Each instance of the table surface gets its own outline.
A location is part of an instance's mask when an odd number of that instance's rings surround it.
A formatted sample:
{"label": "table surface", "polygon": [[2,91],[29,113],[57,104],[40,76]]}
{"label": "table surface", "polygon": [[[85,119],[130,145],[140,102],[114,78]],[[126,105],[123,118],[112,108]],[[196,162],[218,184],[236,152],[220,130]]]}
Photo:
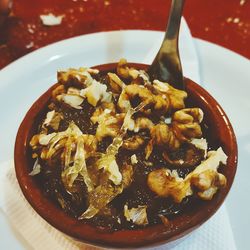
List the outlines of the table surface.
{"label": "table surface", "polygon": [[[0,69],[7,65],[18,58],[32,51],[51,43],[67,38],[79,35],[102,31],[128,29],[165,30],[170,4],[170,0],[70,0],[14,0],[12,12],[0,30]],[[193,36],[218,44],[236,52],[250,59],[250,0],[211,0],[207,1],[195,0],[187,0],[185,6],[184,15],[192,32]],[[41,23],[40,15],[49,13],[56,15],[63,15],[62,24],[55,26],[46,26]]]}

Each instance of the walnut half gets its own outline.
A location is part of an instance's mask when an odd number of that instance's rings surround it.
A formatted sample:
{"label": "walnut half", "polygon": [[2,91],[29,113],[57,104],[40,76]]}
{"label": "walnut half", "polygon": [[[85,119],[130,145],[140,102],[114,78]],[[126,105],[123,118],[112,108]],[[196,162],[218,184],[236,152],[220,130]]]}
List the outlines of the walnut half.
{"label": "walnut half", "polygon": [[202,131],[200,125],[201,120],[202,122],[203,116],[203,111],[199,108],[187,108],[175,112],[172,117],[172,121],[171,125],[164,123],[160,123],[152,127],[150,132],[151,134],[151,139],[145,150],[146,152],[146,159],[148,159],[152,152],[154,145],[163,146],[167,148],[168,150],[173,151],[177,150],[181,145],[184,142],[190,141],[190,139],[195,138],[200,138],[202,135]]}

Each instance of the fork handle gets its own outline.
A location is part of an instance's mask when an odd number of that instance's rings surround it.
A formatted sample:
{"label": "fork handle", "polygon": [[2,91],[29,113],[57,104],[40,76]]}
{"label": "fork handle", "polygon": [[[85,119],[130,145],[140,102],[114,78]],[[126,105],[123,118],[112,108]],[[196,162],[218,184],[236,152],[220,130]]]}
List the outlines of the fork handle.
{"label": "fork handle", "polygon": [[185,0],[172,0],[171,8],[167,26],[164,38],[160,49],[151,65],[148,70],[149,75],[153,78],[168,82],[175,87],[179,89],[184,89],[184,83],[181,63],[179,53],[178,43],[179,37],[179,31],[182,14],[184,4]]}

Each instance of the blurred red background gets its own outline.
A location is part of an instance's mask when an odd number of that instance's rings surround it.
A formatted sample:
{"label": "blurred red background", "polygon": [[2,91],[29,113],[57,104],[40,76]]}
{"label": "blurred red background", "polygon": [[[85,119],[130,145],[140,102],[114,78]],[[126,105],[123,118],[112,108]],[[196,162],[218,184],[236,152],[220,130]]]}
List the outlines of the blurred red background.
{"label": "blurred red background", "polygon": [[[79,35],[101,31],[127,29],[165,30],[170,0],[156,0],[152,1],[146,0],[34,0],[14,0],[12,12],[10,16],[5,22],[0,31],[0,68],[2,68],[17,58],[41,47],[56,41]],[[250,0],[211,0],[207,1],[195,0],[187,0],[185,6],[184,15],[192,32],[193,36],[218,44],[234,51],[250,59]],[[56,26],[44,26],[40,19],[40,15],[51,13],[55,15],[64,15],[61,25]]]}

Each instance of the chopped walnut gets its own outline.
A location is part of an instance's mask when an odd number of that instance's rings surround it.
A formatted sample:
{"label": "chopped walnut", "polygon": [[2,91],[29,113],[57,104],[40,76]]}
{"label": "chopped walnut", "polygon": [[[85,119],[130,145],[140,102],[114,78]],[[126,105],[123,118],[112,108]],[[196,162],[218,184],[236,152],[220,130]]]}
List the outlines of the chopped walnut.
{"label": "chopped walnut", "polygon": [[115,115],[116,113],[115,107],[114,103],[110,102],[104,102],[100,104],[95,110],[90,119],[94,124],[98,122],[100,118],[101,115],[105,113],[106,114],[110,114]]}
{"label": "chopped walnut", "polygon": [[60,94],[65,94],[66,92],[66,90],[64,85],[58,85],[52,92],[52,99],[56,100],[57,96],[62,95]]}
{"label": "chopped walnut", "polygon": [[56,99],[60,102],[63,102],[67,104],[73,108],[78,109],[82,109],[82,107],[80,106],[83,102],[84,99],[80,96],[72,94],[60,94],[62,95],[57,95]]}
{"label": "chopped walnut", "polygon": [[145,144],[145,139],[143,138],[139,135],[135,135],[131,137],[128,137],[130,138],[124,140],[122,147],[128,150],[134,151],[138,149]]}
{"label": "chopped walnut", "polygon": [[183,138],[184,140],[194,138],[199,138],[203,135],[202,134],[201,128],[199,124],[202,122],[203,118],[203,111],[199,108],[187,108],[175,112],[173,115],[172,120],[172,126],[180,138]]}
{"label": "chopped walnut", "polygon": [[97,106],[97,105],[99,101],[104,102],[111,102],[112,98],[112,94],[109,92],[107,92],[107,86],[98,82],[95,80],[93,80],[90,86],[81,90],[80,92],[80,96],[88,98],[87,99],[88,103],[92,105],[93,106]]}
{"label": "chopped walnut", "polygon": [[128,67],[128,64],[126,59],[120,59],[119,63],[118,61],[117,72],[118,76],[119,76],[126,79],[133,78],[131,79],[136,79],[138,77],[139,73],[139,71],[135,69],[131,68]]}
{"label": "chopped walnut", "polygon": [[161,146],[166,146],[174,150],[178,149],[180,145],[180,141],[176,137],[174,130],[171,127],[166,124],[162,123],[155,125],[151,130],[151,136],[154,143],[155,144]]}
{"label": "chopped walnut", "polygon": [[153,107],[158,114],[158,115],[161,114],[166,114],[171,108],[170,103],[168,98],[164,98],[164,96],[158,95],[154,95],[154,105]]}
{"label": "chopped walnut", "polygon": [[131,80],[130,84],[136,84],[140,85],[149,84],[150,82],[149,77],[145,71],[143,70],[139,70],[132,68],[134,67],[129,67],[127,62],[126,59],[121,59],[118,64],[117,71],[118,76],[128,80],[128,79]]}
{"label": "chopped walnut", "polygon": [[187,96],[187,94],[186,92],[175,88],[168,84],[169,83],[162,82],[158,80],[154,80],[153,82],[153,86],[156,91],[160,94],[168,96],[170,100],[170,106],[175,110],[186,108],[185,107],[184,99],[185,100]]}
{"label": "chopped walnut", "polygon": [[198,188],[199,192],[197,193],[200,198],[204,200],[210,200],[212,199],[214,195],[220,187],[225,187],[227,181],[225,176],[224,175],[213,170],[208,169],[203,172],[199,174],[194,174],[192,177],[191,181],[192,185]]}
{"label": "chopped walnut", "polygon": [[[99,82],[92,78],[91,74],[96,74],[100,71],[94,69],[84,68],[77,69],[79,70],[74,69],[70,69],[67,71],[62,71],[58,72],[58,83],[62,84],[60,85],[52,92],[52,97],[58,101],[62,101],[66,103],[72,107],[78,109],[83,108],[80,106],[85,97],[87,99],[88,103],[95,107],[100,102],[112,102],[112,93],[107,91],[107,86]],[[69,84],[74,86],[68,86]]]}
{"label": "chopped walnut", "polygon": [[171,126],[164,123],[160,123],[151,128],[150,134],[151,132],[151,138],[152,138],[146,148],[146,160],[152,152],[154,145],[165,146],[169,150],[174,151],[178,149],[183,142],[186,142],[193,138],[201,138],[202,134],[201,128],[199,123],[203,120],[203,113],[201,109],[197,108],[188,108],[177,111],[173,114]]}
{"label": "chopped walnut", "polygon": [[118,62],[117,69],[117,74],[121,77],[125,78],[125,79],[129,78],[129,69],[127,65],[127,60],[123,58]]}
{"label": "chopped walnut", "polygon": [[131,100],[136,97],[139,97],[142,103],[143,101],[146,105],[152,102],[153,102],[153,96],[151,92],[147,89],[145,87],[133,84],[134,85],[129,85],[124,88],[119,97],[118,102],[118,106],[122,112],[126,112],[132,107]]}
{"label": "chopped walnut", "polygon": [[195,189],[198,189],[197,193],[200,198],[204,200],[211,200],[218,189],[226,185],[226,177],[222,174],[217,172],[220,163],[226,164],[227,157],[221,148],[216,151],[208,151],[208,158],[205,160],[183,179],[178,176],[177,172],[166,169],[160,169],[152,171],[148,176],[147,182],[150,189],[158,195],[163,197],[167,197],[169,196],[173,198],[175,202],[179,203],[187,196],[192,195]]}
{"label": "chopped walnut", "polygon": [[130,84],[125,87],[122,91],[119,97],[118,102],[118,106],[122,112],[126,112],[128,109],[132,107],[132,102],[137,98],[147,106],[151,106],[154,110],[159,111],[162,113],[166,113],[169,109],[169,103],[168,99],[164,99],[161,95],[154,95],[150,90],[145,87],[141,85],[134,84]]}
{"label": "chopped walnut", "polygon": [[138,117],[135,121],[135,123],[133,131],[135,132],[139,132],[141,130],[146,129],[150,130],[154,125],[154,124],[149,118],[145,117]]}
{"label": "chopped walnut", "polygon": [[85,87],[91,85],[93,80],[94,80],[91,75],[88,68],[81,68],[77,69],[69,69],[66,71],[58,71],[57,75],[58,83],[63,84],[67,84],[70,82],[72,82],[76,84],[80,87]]}
{"label": "chopped walnut", "polygon": [[149,173],[147,181],[149,188],[159,196],[164,197],[169,197],[169,196],[173,198],[175,202],[180,203],[183,199],[185,197],[192,194],[192,192],[191,187],[189,182],[184,182],[183,179],[171,176],[170,172],[166,169],[158,169]]}

